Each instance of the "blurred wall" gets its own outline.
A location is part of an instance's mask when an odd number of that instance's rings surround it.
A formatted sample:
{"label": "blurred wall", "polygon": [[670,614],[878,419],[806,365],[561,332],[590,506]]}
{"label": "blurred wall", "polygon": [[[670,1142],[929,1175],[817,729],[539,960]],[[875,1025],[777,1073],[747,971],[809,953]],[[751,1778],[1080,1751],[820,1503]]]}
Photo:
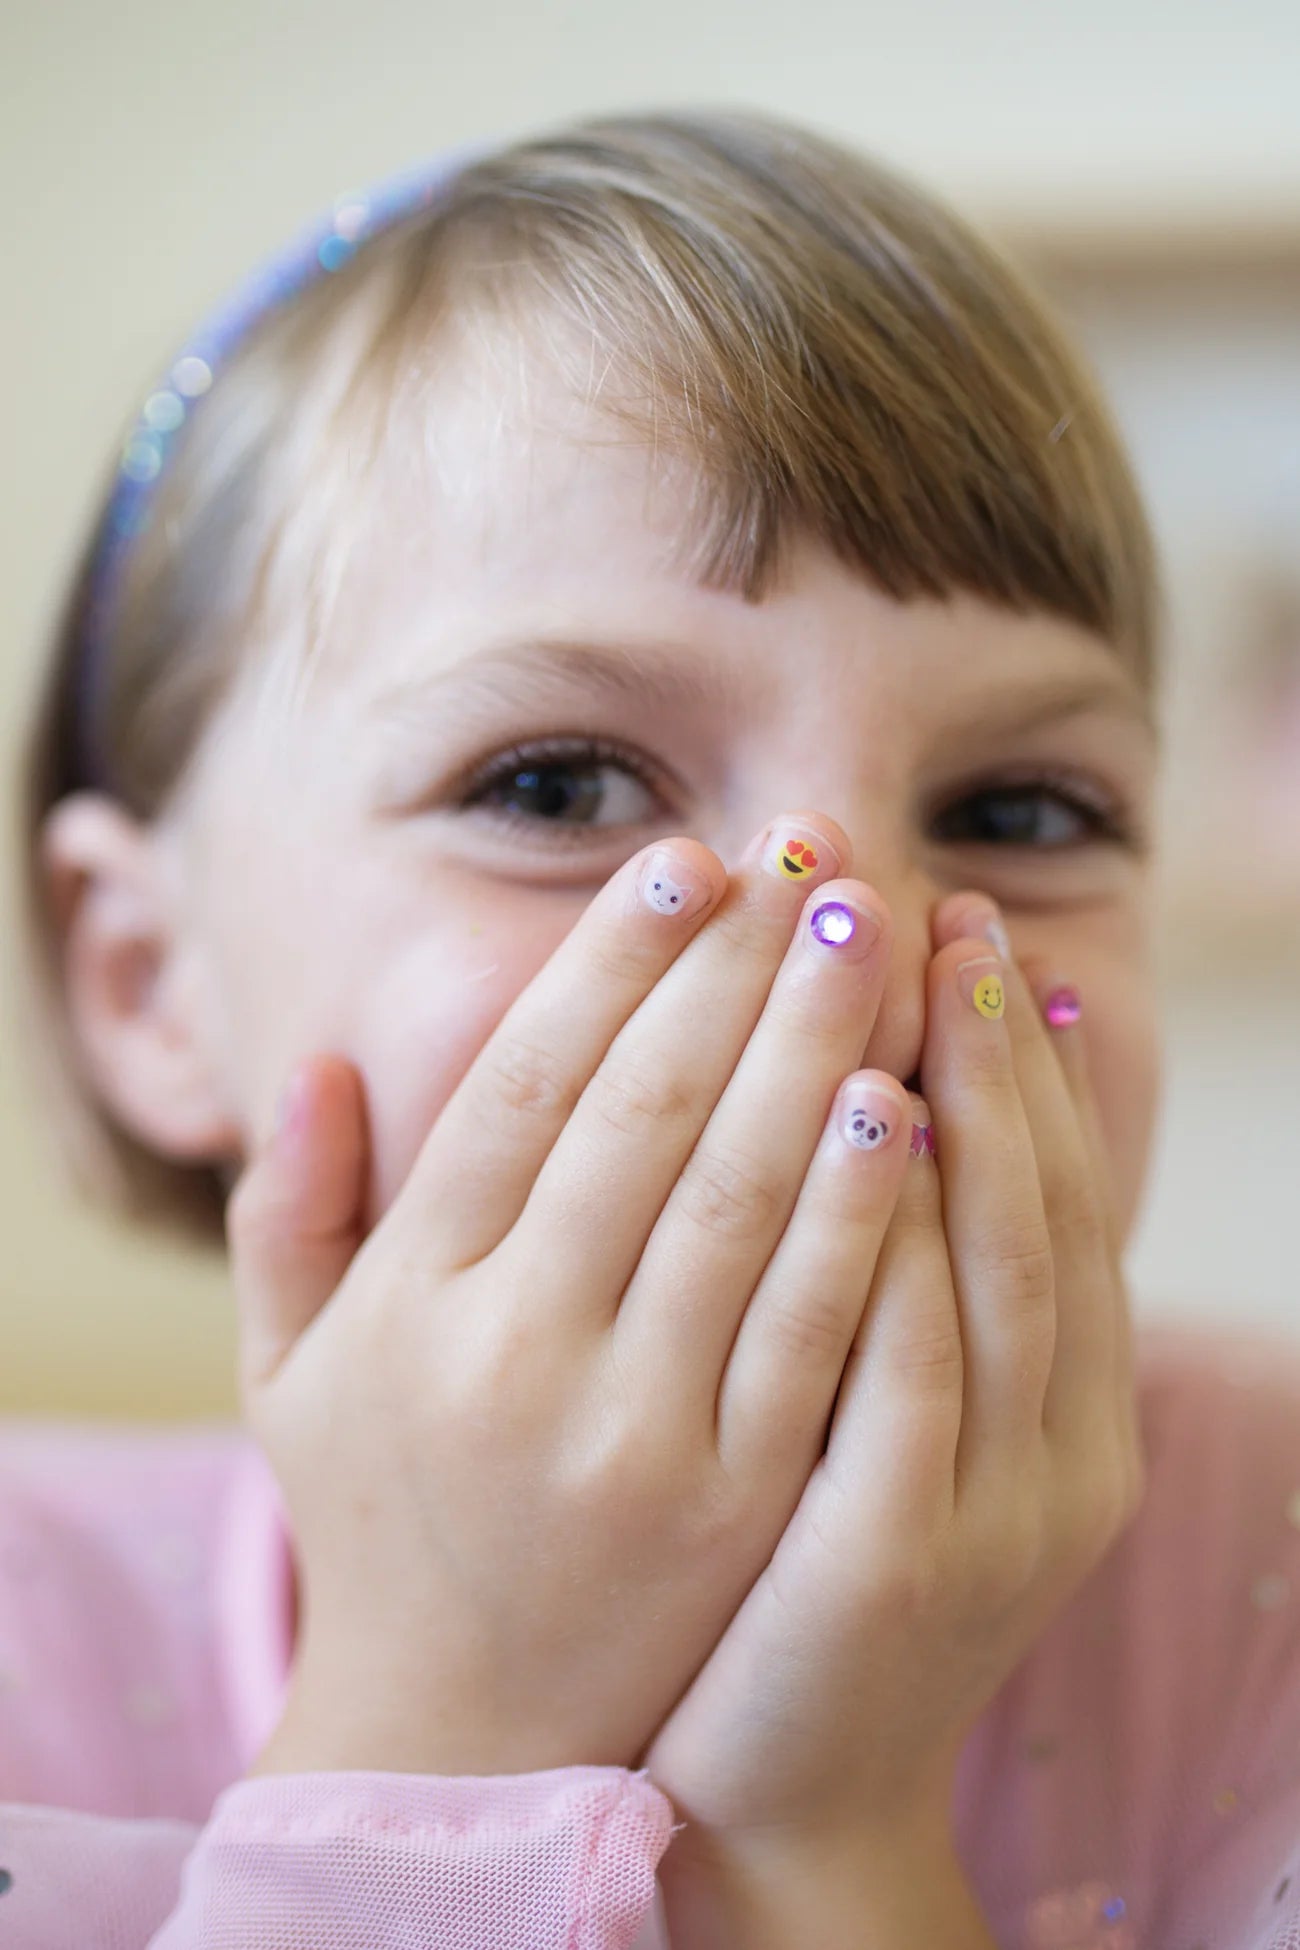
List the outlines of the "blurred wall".
{"label": "blurred wall", "polygon": [[[66,562],[127,417],[188,327],[247,267],[344,191],[449,144],[524,132],[576,113],[677,104],[744,103],[786,112],[892,159],[1007,237],[1088,253],[1090,239],[1236,248],[1253,234],[1286,261],[1300,229],[1300,10],[1264,0],[1221,5],[1108,0],[1085,8],[991,0],[975,11],[955,0],[807,0],[794,12],[772,0],[666,0],[654,11],[612,0],[490,0],[465,10],[398,0],[344,7],[331,0],[232,0],[213,6],[9,0],[0,20],[0,140],[7,237],[0,339],[6,419],[0,694],[7,778],[15,713]],[[1284,1203],[1300,1164],[1294,1107],[1300,1082],[1292,964],[1255,955],[1225,959],[1207,913],[1205,962],[1170,957],[1168,1095],[1144,1219],[1130,1259],[1139,1310],[1249,1317],[1300,1333]],[[0,1265],[0,1411],[176,1417],[233,1413],[231,1307],[222,1270],[120,1235],[78,1210],[56,1184],[7,1047],[0,1069],[0,1153],[5,1249]],[[1163,524],[1166,492],[1198,472],[1198,447],[1176,459],[1177,399],[1153,417],[1145,371],[1100,301],[1078,318],[1118,395]]]}

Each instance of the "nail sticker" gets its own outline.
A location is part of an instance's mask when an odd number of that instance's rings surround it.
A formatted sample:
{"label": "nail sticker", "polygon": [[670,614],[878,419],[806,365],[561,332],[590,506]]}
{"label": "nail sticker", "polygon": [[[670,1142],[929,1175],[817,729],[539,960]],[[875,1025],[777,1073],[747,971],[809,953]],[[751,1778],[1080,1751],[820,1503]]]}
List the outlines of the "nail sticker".
{"label": "nail sticker", "polygon": [[1057,988],[1047,997],[1044,1010],[1046,1021],[1053,1027],[1065,1026],[1078,1021],[1081,1015],[1081,1002],[1078,990],[1068,984]]}
{"label": "nail sticker", "polygon": [[928,1125],[922,1126],[913,1124],[910,1148],[911,1155],[920,1156],[926,1153],[934,1157],[935,1149],[932,1127]]}
{"label": "nail sticker", "polygon": [[670,914],[681,911],[689,899],[691,888],[674,880],[663,869],[648,875],[644,884],[644,896],[652,908],[663,914]]}
{"label": "nail sticker", "polygon": [[812,846],[799,839],[789,839],[776,856],[778,867],[784,876],[793,880],[801,880],[816,870],[818,863],[818,855]]}
{"label": "nail sticker", "polygon": [[851,1107],[843,1122],[843,1132],[848,1142],[858,1148],[868,1150],[878,1148],[888,1137],[890,1127],[887,1121],[860,1107]]}
{"label": "nail sticker", "polygon": [[1005,1004],[1003,987],[1000,977],[988,974],[976,983],[973,993],[974,1006],[985,1018],[996,1019],[1003,1017]]}
{"label": "nail sticker", "polygon": [[853,910],[845,903],[834,900],[822,903],[814,910],[809,923],[810,930],[817,940],[827,945],[842,945],[851,940],[856,931],[857,922]]}

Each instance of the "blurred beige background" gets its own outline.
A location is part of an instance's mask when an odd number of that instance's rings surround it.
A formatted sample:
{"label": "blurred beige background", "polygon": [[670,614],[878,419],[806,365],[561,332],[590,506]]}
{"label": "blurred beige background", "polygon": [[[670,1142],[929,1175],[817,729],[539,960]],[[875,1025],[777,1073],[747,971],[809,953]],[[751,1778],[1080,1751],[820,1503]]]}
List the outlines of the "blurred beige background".
{"label": "blurred beige background", "polygon": [[[220,7],[183,0],[7,0],[0,23],[0,146],[7,236],[0,355],[5,381],[4,577],[0,579],[0,765],[9,786],[17,713],[69,554],[127,418],[190,325],[258,258],[347,191],[453,143],[521,133],[579,112],[732,101],[784,111],[901,164],[992,229],[1039,271],[1085,341],[1120,407],[1165,545],[1174,607],[1162,975],[1168,1007],[1167,1093],[1144,1217],[1129,1258],[1138,1315],[1191,1315],[1300,1332],[1300,1295],[1289,1238],[1300,1168],[1300,942],[1300,750],[1285,723],[1300,724],[1300,609],[1288,609],[1300,548],[1300,13],[1276,0],[1105,4],[852,0],[663,0],[654,11],[618,0],[484,0],[465,10],[418,0],[224,0]],[[223,1270],[116,1232],[80,1210],[61,1186],[18,1068],[9,1008],[0,1027],[1,1412],[163,1418],[233,1414],[231,1306]],[[6,790],[3,900],[12,926],[12,815]]]}

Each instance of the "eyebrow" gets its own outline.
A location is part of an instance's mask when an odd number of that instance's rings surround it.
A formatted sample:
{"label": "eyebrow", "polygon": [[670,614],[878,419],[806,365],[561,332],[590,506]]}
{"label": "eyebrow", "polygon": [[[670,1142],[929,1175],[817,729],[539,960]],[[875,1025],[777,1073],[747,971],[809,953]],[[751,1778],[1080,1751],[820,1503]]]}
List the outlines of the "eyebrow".
{"label": "eyebrow", "polygon": [[[424,719],[443,694],[455,694],[458,709],[500,711],[503,681],[509,682],[511,703],[522,709],[543,709],[570,696],[574,689],[649,711],[726,709],[734,718],[738,692],[734,673],[675,646],[654,640],[609,638],[599,642],[567,638],[537,638],[488,644],[444,670],[424,672],[391,686],[370,699],[369,714],[385,723]],[[1028,682],[1013,685],[1014,697],[994,693],[973,709],[956,708],[951,729],[973,738],[997,732],[1023,732],[1091,711],[1138,725],[1157,744],[1159,734],[1150,699],[1140,691],[1117,657],[1100,647],[1095,670],[1056,675],[1032,688]]]}
{"label": "eyebrow", "polygon": [[512,705],[523,713],[546,711],[572,701],[574,692],[660,715],[684,709],[703,711],[735,707],[734,689],[727,672],[708,661],[656,641],[610,637],[600,643],[563,637],[491,643],[443,670],[420,673],[385,690],[370,701],[370,715],[384,724],[421,723],[444,697],[454,697],[457,712],[468,720],[500,713],[504,688]]}
{"label": "eyebrow", "polygon": [[1108,717],[1138,727],[1154,745],[1159,745],[1160,733],[1151,699],[1139,691],[1117,660],[1108,666],[1113,675],[1101,675],[1106,666],[1091,674],[1058,675],[1032,691],[1025,684],[1022,703],[994,696],[960,715],[960,728],[972,739],[1001,730],[1022,733],[1088,713]]}

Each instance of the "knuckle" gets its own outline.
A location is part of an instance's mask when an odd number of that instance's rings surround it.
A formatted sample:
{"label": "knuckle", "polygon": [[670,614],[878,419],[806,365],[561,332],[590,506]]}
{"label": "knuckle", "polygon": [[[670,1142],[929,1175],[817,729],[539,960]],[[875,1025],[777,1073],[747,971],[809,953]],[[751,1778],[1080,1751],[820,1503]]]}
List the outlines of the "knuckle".
{"label": "knuckle", "polygon": [[831,1360],[841,1364],[850,1339],[850,1323],[846,1321],[843,1310],[822,1294],[815,1293],[774,1297],[762,1311],[763,1326],[781,1353],[803,1363],[823,1364]]}
{"label": "knuckle", "polygon": [[959,1324],[956,1314],[945,1310],[932,1314],[919,1313],[899,1324],[893,1335],[882,1337],[881,1353],[885,1364],[893,1375],[907,1382],[914,1392],[917,1387],[940,1397],[961,1396],[965,1365]]}
{"label": "knuckle", "polygon": [[649,938],[635,931],[614,930],[597,935],[588,947],[587,958],[593,973],[621,987],[643,988],[660,973],[664,960],[663,938],[658,933]]}
{"label": "knuckle", "polygon": [[1130,1475],[1120,1459],[1111,1468],[1090,1451],[1084,1468],[1076,1473],[1061,1501],[1059,1520],[1052,1526],[1050,1554],[1054,1567],[1075,1578],[1093,1569],[1125,1528],[1132,1513]]}
{"label": "knuckle", "polygon": [[567,1114],[577,1097],[570,1076],[562,1060],[546,1048],[512,1036],[492,1049],[488,1059],[488,1080],[503,1104],[510,1110],[545,1118],[558,1113]]}
{"label": "knuckle", "polygon": [[525,1446],[541,1390],[524,1384],[522,1378],[537,1376],[539,1353],[535,1330],[525,1321],[510,1314],[481,1327],[444,1360],[439,1373],[439,1421],[445,1431],[454,1431],[457,1442],[478,1444],[486,1439],[505,1448]]}
{"label": "knuckle", "polygon": [[683,1123],[698,1112],[695,1100],[681,1078],[666,1066],[658,1069],[646,1068],[623,1059],[598,1070],[593,1080],[592,1107],[606,1123],[623,1134],[635,1135],[651,1123],[662,1121]]}
{"label": "knuckle", "polygon": [[1026,1496],[1008,1496],[998,1517],[995,1543],[978,1556],[974,1570],[980,1603],[977,1608],[993,1614],[999,1606],[1014,1604],[1043,1572],[1046,1531],[1043,1508],[1037,1498]]}
{"label": "knuckle", "polygon": [[810,1007],[806,994],[792,993],[786,987],[778,987],[771,995],[766,1012],[768,1024],[777,1028],[783,1036],[796,1038],[800,1043],[816,1050],[837,1047],[844,1039],[843,1024],[833,1013],[819,1007]]}
{"label": "knuckle", "polygon": [[707,1232],[744,1240],[765,1231],[776,1221],[781,1205],[781,1190],[775,1182],[750,1161],[698,1148],[687,1162],[680,1177],[680,1211]]}
{"label": "knuckle", "polygon": [[762,911],[753,899],[741,898],[719,910],[710,924],[709,934],[712,941],[719,943],[728,953],[770,976],[784,949],[784,942],[778,945],[769,925],[765,926]]}
{"label": "knuckle", "polygon": [[1100,1244],[1105,1236],[1103,1216],[1094,1187],[1089,1177],[1072,1174],[1063,1182],[1055,1186],[1049,1208],[1058,1231],[1075,1242]]}
{"label": "knuckle", "polygon": [[1040,1306],[1052,1297],[1054,1290],[1054,1258],[1050,1242],[1037,1229],[1025,1224],[1019,1224],[994,1235],[986,1244],[981,1254],[981,1263],[1013,1306],[1028,1311]]}
{"label": "knuckle", "polygon": [[961,1114],[970,1129],[981,1128],[991,1133],[1002,1134],[1014,1126],[1019,1108],[1019,1091],[1003,1038],[994,1035],[988,1039],[972,1038],[974,1048],[963,1048],[960,1059],[960,1070],[955,1083],[955,1094],[961,1106]]}

